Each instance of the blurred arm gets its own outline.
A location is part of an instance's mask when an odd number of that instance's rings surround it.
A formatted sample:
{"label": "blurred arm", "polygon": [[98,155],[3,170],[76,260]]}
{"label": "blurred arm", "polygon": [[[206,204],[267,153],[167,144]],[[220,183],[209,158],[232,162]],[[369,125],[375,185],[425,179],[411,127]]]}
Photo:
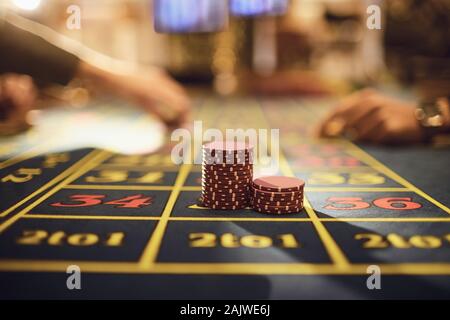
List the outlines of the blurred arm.
{"label": "blurred arm", "polygon": [[321,124],[318,129],[320,137],[333,138],[342,136],[352,140],[364,142],[369,142],[381,144],[401,144],[416,143],[426,141],[433,137],[434,135],[450,133],[450,108],[448,102],[440,108],[440,126],[429,130],[423,126],[417,118],[416,111],[417,104],[395,99],[384,95],[374,90],[367,89],[355,93],[342,101]]}
{"label": "blurred arm", "polygon": [[64,36],[45,26],[14,15],[9,15],[6,22],[0,22],[0,51],[2,55],[0,59],[0,73],[13,73],[30,75],[37,83],[44,84],[52,83],[67,84],[72,78],[76,77],[91,83],[92,87],[104,93],[125,99],[138,105],[148,112],[155,114],[167,124],[176,126],[185,123],[190,107],[190,99],[182,87],[161,69],[153,67],[147,67],[114,59],[90,49],[75,41]]}
{"label": "blurred arm", "polygon": [[73,78],[78,68],[80,59],[75,55],[49,42],[40,36],[20,28],[12,23],[3,20],[0,24],[0,50],[1,54],[0,63],[0,73],[8,73],[25,74],[31,76],[38,84],[43,85],[54,83],[65,85]]}

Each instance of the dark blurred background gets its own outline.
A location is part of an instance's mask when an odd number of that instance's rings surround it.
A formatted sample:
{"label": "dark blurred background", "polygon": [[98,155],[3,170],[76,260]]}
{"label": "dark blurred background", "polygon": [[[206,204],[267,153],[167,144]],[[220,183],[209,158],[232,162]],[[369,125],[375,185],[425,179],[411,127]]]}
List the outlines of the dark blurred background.
{"label": "dark blurred background", "polygon": [[[332,83],[335,90],[387,81],[398,80],[403,84],[437,89],[449,85],[450,28],[449,24],[450,2],[445,0],[397,0],[375,1],[347,0],[291,0],[285,14],[253,17],[243,16],[230,16],[228,27],[223,31],[211,33],[163,34],[155,32],[152,0],[6,0],[6,7],[18,14],[41,23],[98,51],[116,58],[165,67],[174,75],[186,83],[203,83],[212,86],[218,93],[229,94],[243,88],[254,91],[277,92],[277,88],[268,87],[261,81],[281,72],[286,83],[300,81],[289,74],[299,71],[312,71],[326,84]],[[383,11],[382,30],[369,30],[366,26],[366,7],[372,3],[380,5]],[[66,26],[68,5],[77,5],[81,8],[82,28],[69,30]],[[303,90],[297,85],[286,85],[283,91]],[[249,75],[253,81],[247,82]]]}

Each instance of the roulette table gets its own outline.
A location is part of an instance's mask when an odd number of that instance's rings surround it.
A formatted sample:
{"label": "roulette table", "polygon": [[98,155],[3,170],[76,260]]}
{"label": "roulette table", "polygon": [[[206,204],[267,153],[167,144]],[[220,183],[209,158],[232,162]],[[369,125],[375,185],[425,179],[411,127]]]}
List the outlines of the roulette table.
{"label": "roulette table", "polygon": [[[332,99],[287,97],[279,98],[241,97],[227,98],[204,95],[197,98],[194,119],[203,121],[204,127],[227,128],[280,128],[280,165],[276,173],[305,179],[305,209],[296,215],[264,215],[248,209],[233,211],[210,210],[199,206],[197,201],[201,190],[201,167],[193,164],[174,165],[170,158],[171,149],[167,143],[160,147],[163,131],[137,112],[105,103],[100,114],[109,120],[109,125],[126,133],[112,139],[102,126],[103,135],[84,132],[88,143],[76,143],[60,132],[73,118],[62,120],[64,112],[57,112],[41,121],[54,123],[48,135],[34,134],[0,139],[0,297],[8,299],[21,298],[68,298],[224,299],[427,298],[450,298],[450,173],[448,169],[450,150],[421,146],[405,148],[359,145],[346,140],[319,140],[311,137],[314,127],[333,103]],[[67,290],[68,266],[77,266],[81,272],[82,290]],[[373,269],[380,272],[381,290],[369,290],[367,283]],[[71,125],[79,136],[83,130],[79,125],[93,118],[86,115]]]}

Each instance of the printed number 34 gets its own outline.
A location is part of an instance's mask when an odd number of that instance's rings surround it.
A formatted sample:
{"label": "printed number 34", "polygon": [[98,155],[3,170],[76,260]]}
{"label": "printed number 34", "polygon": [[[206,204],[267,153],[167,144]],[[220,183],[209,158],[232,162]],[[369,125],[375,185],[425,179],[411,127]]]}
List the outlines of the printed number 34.
{"label": "printed number 34", "polygon": [[100,204],[113,205],[117,208],[140,208],[152,204],[152,198],[141,195],[136,195],[116,200],[106,202],[102,202],[106,195],[73,195],[69,198],[73,201],[68,203],[60,202],[51,204],[51,206],[56,207],[69,207],[73,208],[93,206],[100,205]]}

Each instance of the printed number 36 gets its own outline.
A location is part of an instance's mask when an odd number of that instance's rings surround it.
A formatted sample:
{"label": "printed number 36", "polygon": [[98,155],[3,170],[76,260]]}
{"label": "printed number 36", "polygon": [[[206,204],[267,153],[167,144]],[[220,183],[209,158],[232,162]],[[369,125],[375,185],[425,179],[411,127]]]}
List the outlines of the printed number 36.
{"label": "printed number 36", "polygon": [[[332,204],[325,206],[325,209],[332,210],[358,210],[370,208],[372,206],[371,203],[365,201],[361,198],[353,197],[331,197],[326,201]],[[384,209],[393,210],[412,210],[421,208],[423,206],[419,203],[413,202],[411,197],[405,197],[403,198],[380,198],[373,201],[373,205],[380,208]]]}

